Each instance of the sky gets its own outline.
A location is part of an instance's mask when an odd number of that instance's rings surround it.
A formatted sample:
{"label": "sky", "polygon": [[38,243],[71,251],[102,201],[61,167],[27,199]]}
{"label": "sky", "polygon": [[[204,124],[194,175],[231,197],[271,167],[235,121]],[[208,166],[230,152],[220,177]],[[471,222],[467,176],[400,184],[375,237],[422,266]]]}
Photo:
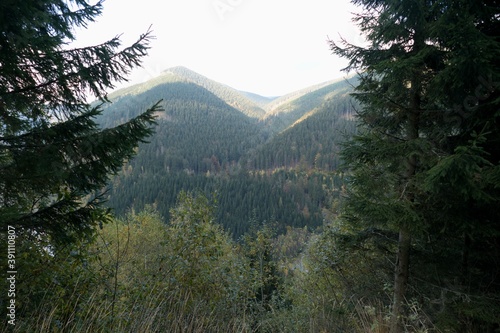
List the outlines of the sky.
{"label": "sky", "polygon": [[129,82],[117,85],[118,88],[145,81],[159,75],[163,70],[176,66],[184,66],[209,78],[240,90],[252,92],[265,96],[280,96],[319,83],[343,77],[347,74],[341,71],[348,62],[332,54],[329,48],[328,39],[339,41],[341,36],[355,44],[361,44],[362,40],[351,19],[356,8],[347,0],[160,0],[105,0],[102,15],[85,29],[77,32],[74,46],[86,46],[99,44],[118,35],[122,36],[123,45],[130,45],[151,26],[155,37],[141,69],[134,70],[129,77]]}

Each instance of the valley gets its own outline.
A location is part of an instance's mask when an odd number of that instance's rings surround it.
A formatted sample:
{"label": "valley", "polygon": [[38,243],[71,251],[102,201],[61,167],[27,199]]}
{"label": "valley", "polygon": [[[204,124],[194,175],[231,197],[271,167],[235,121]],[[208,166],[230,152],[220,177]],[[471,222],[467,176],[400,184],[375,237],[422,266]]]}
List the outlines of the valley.
{"label": "valley", "polygon": [[270,98],[247,92],[241,92],[182,67],[165,70],[158,78],[109,94],[112,103],[106,106],[99,122],[103,127],[112,127],[127,121],[158,100],[162,100],[163,111],[158,113],[155,134],[139,147],[136,156],[126,164],[118,174],[112,178],[108,195],[108,204],[118,216],[124,216],[127,212],[143,210],[147,205],[152,205],[167,219],[180,191],[199,191],[217,198],[217,220],[237,239],[248,231],[250,218],[275,223],[280,232],[287,226],[315,229],[322,226],[331,204],[338,196],[342,183],[338,154],[341,142],[354,133],[356,105],[350,94],[354,78],[331,81],[278,97]]}

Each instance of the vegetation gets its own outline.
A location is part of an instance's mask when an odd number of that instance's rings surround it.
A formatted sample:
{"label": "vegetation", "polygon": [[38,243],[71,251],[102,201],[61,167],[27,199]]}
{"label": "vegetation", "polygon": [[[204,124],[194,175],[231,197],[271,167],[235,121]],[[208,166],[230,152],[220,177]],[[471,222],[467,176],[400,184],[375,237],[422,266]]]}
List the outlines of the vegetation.
{"label": "vegetation", "polygon": [[151,103],[148,108],[140,109],[141,113],[126,123],[104,130],[99,129],[95,119],[102,111],[101,106],[91,106],[86,103],[87,94],[92,94],[104,102],[106,89],[113,87],[113,82],[123,80],[123,76],[132,68],[140,64],[140,59],[146,54],[151,36],[150,32],[143,35],[131,46],[119,51],[120,42],[118,37],[97,46],[75,49],[64,48],[65,44],[74,39],[73,26],[84,26],[102,11],[101,3],[90,5],[84,1],[42,1],[26,1],[21,4],[12,4],[2,9],[0,45],[0,209],[1,231],[6,232],[8,226],[16,228],[27,237],[41,238],[48,237],[52,241],[62,242],[74,240],[82,235],[91,233],[94,227],[105,219],[106,210],[98,207],[103,198],[99,192],[107,183],[109,174],[118,171],[124,161],[132,156],[134,148],[152,133],[151,126],[154,122],[153,113],[159,110],[158,104]]}
{"label": "vegetation", "polygon": [[[238,252],[236,246],[217,224],[213,224],[212,209],[205,197],[182,193],[179,198],[179,203],[172,211],[171,225],[167,226],[156,212],[150,208],[139,214],[130,214],[123,220],[114,220],[98,231],[93,242],[83,245],[73,244],[65,253],[59,252],[54,257],[39,249],[38,254],[49,258],[44,261],[34,258],[30,264],[32,272],[41,271],[44,275],[41,281],[20,286],[17,298],[19,320],[15,327],[15,332],[81,332],[90,330],[94,332],[166,331],[171,332],[196,332],[245,331],[248,323],[252,290],[258,286],[252,284],[248,262]],[[46,261],[50,263],[55,270],[47,270]]]}
{"label": "vegetation", "polygon": [[[12,236],[7,227],[16,227],[16,325],[2,320],[0,332],[497,332],[500,328],[500,215],[500,159],[498,6],[497,1],[395,1],[355,0],[363,11],[355,17],[368,42],[366,47],[331,42],[332,51],[350,60],[347,69],[358,73],[347,82],[329,82],[275,99],[239,92],[183,68],[172,68],[153,80],[105,96],[105,90],[139,63],[148,50],[149,31],[135,44],[120,51],[118,38],[95,47],[71,50],[62,47],[73,38],[70,28],[90,22],[101,12],[101,2],[45,0],[8,5],[14,16],[0,14],[0,193],[1,249],[7,249]],[[1,297],[0,308],[4,319],[9,301]],[[89,105],[85,94],[92,93],[99,101]],[[0,270],[8,272],[7,260],[1,260]],[[0,288],[7,291],[9,281],[3,278]]]}
{"label": "vegetation", "polygon": [[[392,289],[390,332],[396,333],[404,330],[407,300],[439,304],[438,310],[429,308],[430,320],[444,330],[488,332],[498,328],[500,308],[499,298],[500,282],[498,278],[499,261],[486,259],[499,253],[500,217],[497,206],[500,200],[499,183],[499,88],[485,83],[485,78],[498,79],[500,73],[497,59],[500,55],[498,9],[496,2],[482,1],[355,1],[365,10],[355,18],[371,44],[363,48],[345,42],[340,45],[332,43],[332,51],[350,60],[347,70],[355,70],[361,73],[355,96],[363,105],[358,115],[362,132],[344,147],[343,156],[351,174],[343,215],[347,228],[338,232],[336,237],[350,240],[351,246],[344,242],[339,243],[339,251],[362,247],[376,260],[381,257],[392,263],[394,274]],[[462,106],[468,111],[464,115]]]}
{"label": "vegetation", "polygon": [[[135,148],[151,134],[154,121],[154,113],[160,110],[158,103],[152,103],[135,117],[118,126],[102,130],[95,121],[102,111],[101,106],[92,106],[85,102],[89,94],[104,102],[106,89],[113,87],[114,82],[124,80],[124,75],[138,65],[147,52],[152,33],[143,34],[135,44],[120,50],[120,40],[115,38],[100,45],[75,49],[64,47],[74,39],[73,27],[84,26],[101,13],[102,3],[91,5],[84,1],[60,1],[54,0],[2,4],[0,27],[0,223],[2,249],[7,249],[7,231],[15,230],[15,250],[21,254],[17,287],[23,289],[31,297],[17,303],[18,307],[32,308],[40,305],[43,298],[40,287],[52,280],[64,281],[68,274],[77,274],[82,268],[72,271],[67,268],[77,262],[70,258],[63,262],[60,267],[53,266],[53,258],[66,258],[68,254],[67,244],[82,246],[92,237],[96,227],[109,219],[108,209],[101,205],[103,197],[102,190],[109,180],[109,176],[119,170],[125,160],[133,156]],[[6,318],[7,302],[3,296],[0,302],[2,317]],[[63,298],[69,290],[56,286],[55,294]],[[2,260],[0,267],[4,273],[8,271],[7,260]],[[2,278],[1,289],[7,291],[7,280]],[[44,263],[51,271],[44,270],[38,263]],[[87,284],[87,275],[80,282]],[[67,314],[69,308],[59,309]]]}
{"label": "vegetation", "polygon": [[300,90],[275,99],[264,105],[267,113],[261,118],[273,132],[281,132],[293,125],[300,119],[305,116],[320,109],[328,110],[325,104],[332,103],[333,97],[339,97],[351,91],[353,85],[356,81],[356,77],[352,77],[347,80],[343,79],[325,83]]}
{"label": "vegetation", "polygon": [[[346,85],[330,85],[318,92],[302,95],[300,103],[290,104],[290,108],[297,108],[297,113],[276,115],[296,124],[276,136],[269,122],[250,117],[215,95],[228,90],[225,86],[210,83],[210,91],[187,80],[178,69],[166,70],[158,79],[111,94],[112,103],[98,120],[104,127],[114,126],[135,116],[134,111],[156,100],[162,99],[163,112],[159,115],[157,128],[149,143],[140,146],[136,157],[127,163],[112,181],[108,204],[119,217],[131,209],[139,213],[147,204],[155,204],[159,212],[169,220],[169,211],[175,204],[178,192],[201,190],[207,195],[217,192],[219,205],[217,219],[232,235],[234,239],[239,239],[249,228],[248,218],[254,211],[258,220],[276,220],[280,230],[285,230],[285,226],[317,228],[323,224],[324,210],[337,195],[342,181],[340,176],[331,172],[338,166],[339,143],[355,129],[352,117],[354,106],[351,98],[345,94]],[[317,105],[311,111],[303,105]],[[318,105],[318,94],[322,102]],[[189,77],[196,77],[191,71]]]}

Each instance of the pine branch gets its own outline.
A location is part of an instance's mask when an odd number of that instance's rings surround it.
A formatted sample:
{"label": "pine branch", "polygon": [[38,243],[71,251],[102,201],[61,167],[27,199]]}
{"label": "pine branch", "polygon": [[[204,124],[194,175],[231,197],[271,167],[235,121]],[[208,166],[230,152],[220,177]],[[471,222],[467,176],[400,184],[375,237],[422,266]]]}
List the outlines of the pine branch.
{"label": "pine branch", "polygon": [[[105,96],[105,89],[114,87],[113,80],[118,82],[126,80],[125,76],[133,68],[140,65],[140,60],[146,53],[149,48],[148,44],[152,38],[152,31],[148,30],[132,45],[119,52],[113,51],[121,45],[118,36],[107,42],[97,46],[73,50],[58,51],[52,54],[39,55],[40,60],[49,63],[45,64],[27,65],[32,73],[30,77],[34,78],[40,75],[48,80],[37,85],[34,80],[27,86],[14,88],[5,92],[0,92],[0,96],[19,95],[26,95],[32,91],[38,95],[43,94],[46,101],[53,101],[63,96],[62,100],[71,99],[72,103],[82,99],[87,88],[97,97],[101,98]],[[49,72],[44,73],[44,68],[50,68]],[[51,92],[49,97],[43,92]],[[62,75],[59,70],[63,70]],[[51,68],[54,65],[56,69]]]}

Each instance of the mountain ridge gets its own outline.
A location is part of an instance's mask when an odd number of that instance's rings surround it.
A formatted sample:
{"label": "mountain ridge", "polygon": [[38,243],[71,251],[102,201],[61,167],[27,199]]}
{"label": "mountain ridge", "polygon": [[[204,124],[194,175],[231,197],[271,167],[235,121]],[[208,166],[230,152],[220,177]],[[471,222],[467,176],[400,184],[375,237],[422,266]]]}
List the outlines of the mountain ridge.
{"label": "mountain ridge", "polygon": [[155,205],[163,216],[168,217],[170,208],[174,206],[177,195],[181,190],[190,191],[199,190],[208,194],[216,192],[219,200],[218,221],[236,238],[248,230],[250,215],[262,221],[276,220],[281,227],[287,226],[316,228],[323,223],[322,210],[331,202],[333,194],[322,185],[326,182],[338,189],[340,181],[334,172],[338,164],[338,150],[341,132],[351,132],[354,123],[349,116],[352,112],[348,84],[338,80],[331,81],[295,92],[284,98],[278,108],[282,111],[267,117],[264,108],[277,100],[250,93],[238,91],[182,67],[165,70],[161,75],[146,82],[117,91],[109,96],[112,103],[105,104],[100,124],[106,127],[115,126],[137,115],[158,100],[162,100],[163,111],[158,117],[155,132],[146,143],[139,146],[137,153],[111,181],[108,202],[119,216],[132,209],[138,211],[149,205]]}
{"label": "mountain ridge", "polygon": [[218,97],[226,101],[231,106],[239,110],[250,117],[258,118],[264,115],[265,111],[249,98],[242,94],[237,90],[225,84],[218,82],[182,66],[177,66],[165,70],[161,74],[166,74],[171,73],[183,79],[196,84],[204,88],[213,93]]}
{"label": "mountain ridge", "polygon": [[[215,94],[213,86],[217,86],[228,91],[240,95],[245,102],[258,109],[262,109],[266,112],[259,111],[261,117],[265,118],[275,113],[279,113],[280,106],[315,91],[342,82],[353,77],[338,78],[302,88],[280,96],[264,96],[253,92],[237,90],[228,85],[211,79],[188,68],[183,66],[175,66],[164,70],[159,75],[144,82],[131,85],[117,90],[109,94],[107,98],[116,99],[126,95],[137,95],[157,85],[174,81],[181,80],[199,85],[212,92],[217,96],[225,99],[220,92]],[[228,102],[232,106],[238,108],[238,104]]]}

